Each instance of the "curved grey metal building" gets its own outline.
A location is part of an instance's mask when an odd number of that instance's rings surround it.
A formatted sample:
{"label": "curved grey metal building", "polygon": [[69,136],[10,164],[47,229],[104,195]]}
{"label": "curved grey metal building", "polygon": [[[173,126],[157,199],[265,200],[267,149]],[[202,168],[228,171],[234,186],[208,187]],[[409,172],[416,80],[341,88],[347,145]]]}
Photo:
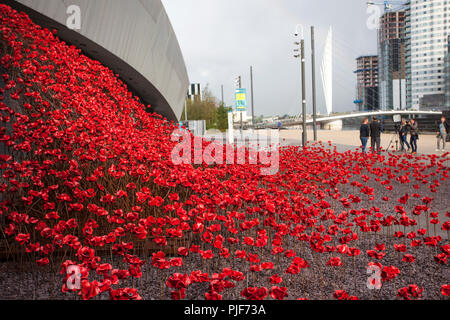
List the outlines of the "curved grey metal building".
{"label": "curved grey metal building", "polygon": [[[135,95],[139,97],[142,103],[152,106],[150,111],[159,113],[168,119],[176,121],[181,117],[189,81],[183,57],[176,37],[162,3],[158,0],[73,0],[69,1],[59,0],[0,0],[17,10],[26,12],[34,22],[43,27],[58,30],[58,37],[70,44],[82,49],[83,53],[92,58],[99,61],[119,75],[121,79]],[[72,30],[67,27],[67,21],[71,14],[66,12],[71,4],[80,7],[80,30]]]}

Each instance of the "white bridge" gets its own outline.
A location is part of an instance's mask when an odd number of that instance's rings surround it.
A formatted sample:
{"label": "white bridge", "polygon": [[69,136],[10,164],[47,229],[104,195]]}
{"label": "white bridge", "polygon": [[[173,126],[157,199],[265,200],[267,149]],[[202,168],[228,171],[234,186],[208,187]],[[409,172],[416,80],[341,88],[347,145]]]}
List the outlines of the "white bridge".
{"label": "white bridge", "polygon": [[[321,126],[328,124],[332,125],[334,123],[338,125],[342,126],[342,120],[346,119],[359,118],[370,118],[376,116],[376,117],[402,115],[400,116],[423,115],[442,115],[442,112],[434,111],[401,110],[390,110],[388,111],[357,112],[352,113],[337,115],[328,116],[322,117],[318,117],[316,120],[317,123],[323,125]],[[258,128],[277,127],[280,122],[282,127],[297,126],[302,124],[301,116],[297,116],[292,118],[277,121],[273,123],[260,124],[256,124],[255,127]],[[314,119],[309,118],[306,122],[308,124],[312,124]]]}
{"label": "white bridge", "polygon": [[[410,110],[412,111],[404,110],[391,110],[389,111],[362,112],[348,114],[332,116],[317,118],[316,122],[327,122],[352,118],[365,118],[365,117],[369,118],[375,116],[388,116],[393,115],[391,116],[398,115],[442,115],[442,112],[434,111],[416,111]],[[313,123],[313,119],[308,119],[305,123]]]}

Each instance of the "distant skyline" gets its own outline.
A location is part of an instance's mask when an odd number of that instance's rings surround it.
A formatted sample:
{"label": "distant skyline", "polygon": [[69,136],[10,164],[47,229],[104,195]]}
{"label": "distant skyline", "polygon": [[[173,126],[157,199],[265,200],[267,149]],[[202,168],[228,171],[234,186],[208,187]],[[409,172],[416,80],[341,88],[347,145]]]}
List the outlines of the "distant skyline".
{"label": "distant skyline", "polygon": [[312,111],[311,86],[311,59],[310,26],[315,25],[316,49],[316,74],[318,111],[326,113],[325,103],[320,74],[320,68],[328,27],[333,26],[333,112],[343,112],[355,110],[356,76],[353,72],[356,68],[356,58],[363,55],[377,55],[377,30],[368,28],[367,23],[370,16],[367,12],[366,1],[360,0],[219,0],[162,0],[176,34],[182,50],[191,83],[200,83],[203,89],[207,83],[213,94],[220,100],[221,96],[221,85],[224,85],[225,105],[234,106],[234,81],[237,76],[242,76],[244,88],[250,89],[250,64],[254,70],[255,114],[268,116],[289,114],[294,115],[301,113],[301,83],[300,60],[293,57],[295,25],[300,24],[304,25],[307,69],[306,74],[308,112]]}

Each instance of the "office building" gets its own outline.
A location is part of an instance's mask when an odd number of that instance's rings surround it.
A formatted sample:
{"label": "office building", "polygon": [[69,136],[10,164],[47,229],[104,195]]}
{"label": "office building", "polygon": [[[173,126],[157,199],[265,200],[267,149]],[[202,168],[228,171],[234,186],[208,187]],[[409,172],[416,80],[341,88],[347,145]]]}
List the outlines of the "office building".
{"label": "office building", "polygon": [[427,109],[440,110],[444,108],[445,100],[445,86],[444,63],[445,53],[447,49],[447,37],[450,32],[450,0],[409,0],[406,4],[406,13],[405,20],[406,26],[405,30],[406,52],[405,50],[406,63],[405,67],[406,73],[407,107],[417,110],[420,109]]}
{"label": "office building", "polygon": [[450,35],[448,35],[447,42],[447,49],[445,59],[445,107],[446,111],[450,111]]}
{"label": "office building", "polygon": [[202,99],[201,85],[197,83],[198,84],[190,84],[188,88],[187,98],[191,100],[192,102],[197,101],[201,101]]}

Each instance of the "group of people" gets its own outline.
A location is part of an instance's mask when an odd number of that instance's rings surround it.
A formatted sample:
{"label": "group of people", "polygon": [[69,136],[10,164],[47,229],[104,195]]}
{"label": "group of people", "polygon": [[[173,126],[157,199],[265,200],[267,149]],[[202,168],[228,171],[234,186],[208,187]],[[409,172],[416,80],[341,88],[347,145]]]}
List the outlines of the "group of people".
{"label": "group of people", "polygon": [[[362,145],[362,153],[366,152],[368,142],[370,137],[372,150],[374,152],[380,153],[381,149],[381,133],[384,132],[383,126],[380,120],[375,117],[372,120],[369,124],[369,119],[365,118],[360,128],[360,137]],[[398,129],[399,138],[401,147],[401,151],[406,151],[416,155],[417,152],[417,142],[419,138],[419,129],[417,121],[411,118],[408,122],[406,119],[402,119],[401,123]],[[437,135],[437,147],[436,151],[444,151],[446,146],[446,141],[447,137],[450,133],[450,126],[447,122],[445,117],[443,116],[440,123],[439,123]],[[409,134],[409,140],[407,139]],[[440,148],[442,143],[442,149]]]}
{"label": "group of people", "polygon": [[[368,141],[371,140],[371,144],[372,152],[380,153],[381,149],[381,133],[385,131],[381,122],[377,117],[373,117],[371,122],[369,124],[369,119],[365,118],[360,128],[360,137],[362,145],[362,152],[365,153],[367,148]],[[399,131],[400,138],[402,150],[403,152],[405,149],[405,145],[408,149],[408,153],[410,150],[413,154],[417,154],[417,140],[419,139],[418,130],[418,124],[413,118],[407,121],[403,118]],[[408,144],[408,134],[410,135],[410,140]]]}
{"label": "group of people", "polygon": [[381,149],[381,134],[384,130],[383,126],[380,120],[377,119],[377,117],[373,117],[369,125],[369,119],[365,118],[362,123],[360,129],[360,137],[362,145],[362,152],[365,153],[366,151],[368,142],[370,137],[371,143],[372,151],[380,153]]}
{"label": "group of people", "polygon": [[[408,120],[402,119],[398,132],[399,134],[401,149],[401,151],[406,151],[404,150],[410,151],[414,154],[418,153],[417,152],[417,140],[419,139],[418,130],[418,123],[413,119]],[[410,139],[408,144],[408,134],[410,135]]]}

